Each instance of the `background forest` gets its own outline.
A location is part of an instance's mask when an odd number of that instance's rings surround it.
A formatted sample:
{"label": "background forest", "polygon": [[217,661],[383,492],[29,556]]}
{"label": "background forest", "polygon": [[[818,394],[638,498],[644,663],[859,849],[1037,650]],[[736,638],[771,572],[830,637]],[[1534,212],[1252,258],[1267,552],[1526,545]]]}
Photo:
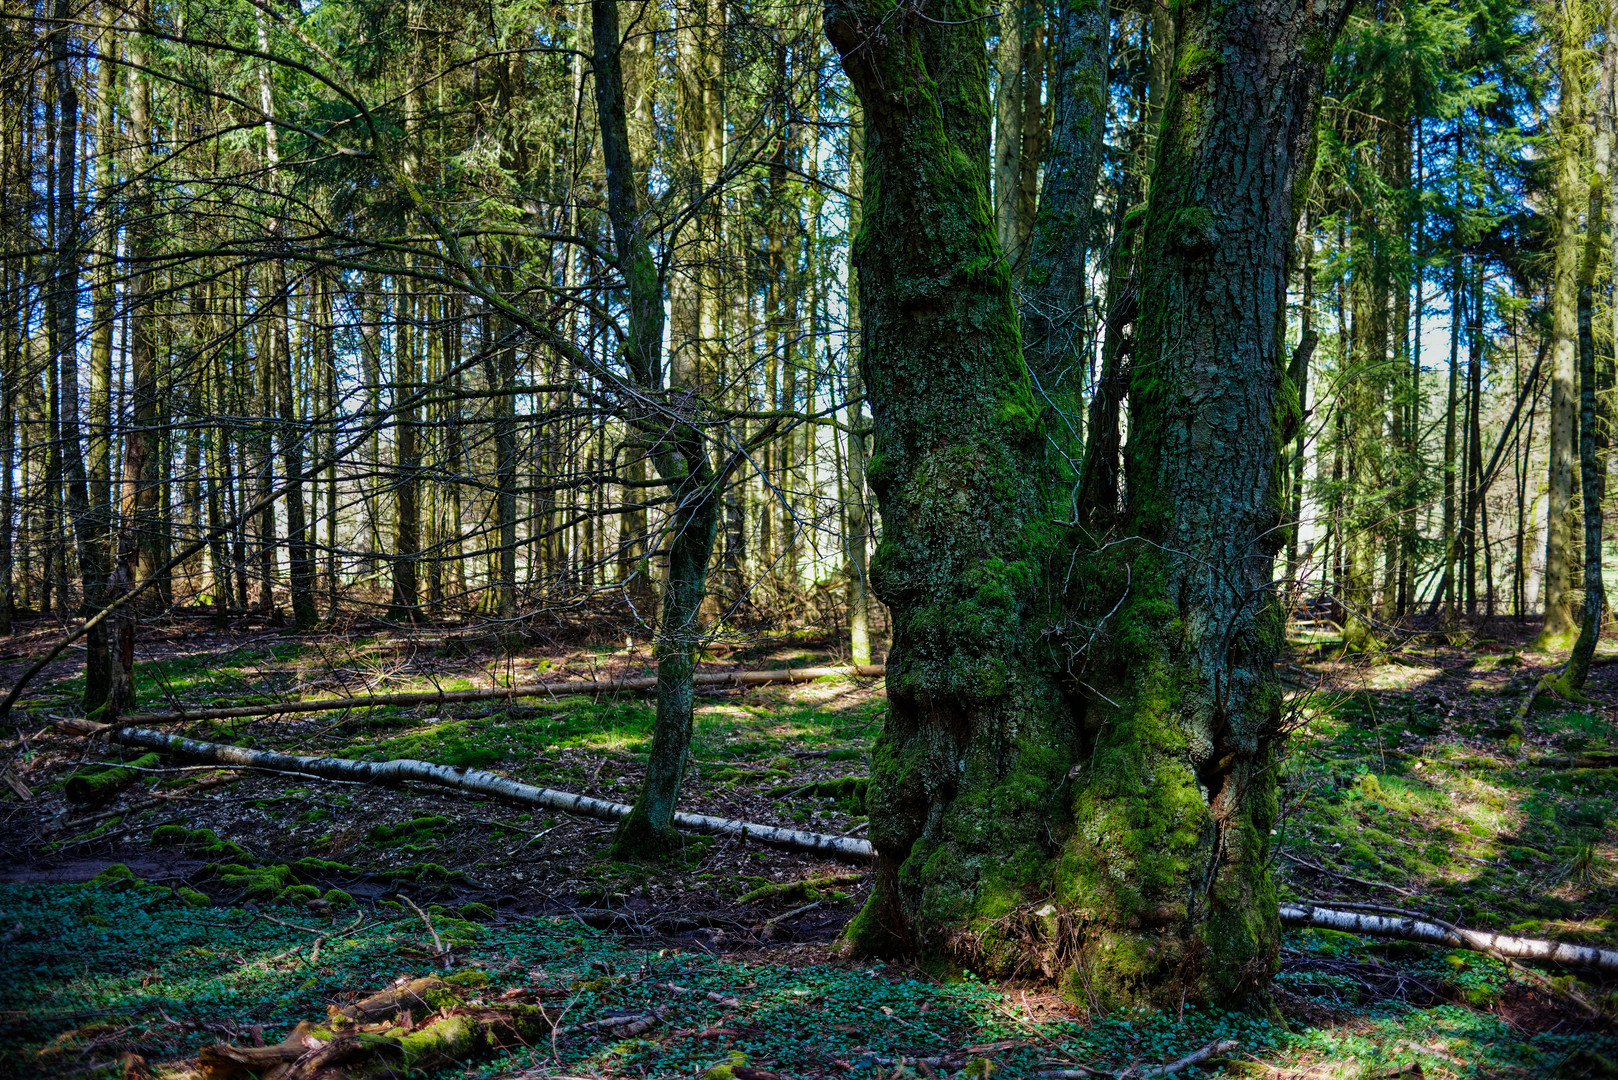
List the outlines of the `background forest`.
{"label": "background forest", "polygon": [[[1606,615],[1606,478],[1618,379],[1618,10],[1586,0],[1186,3],[683,0],[318,0],[0,0],[0,631],[7,865],[0,868],[0,1066],[35,1075],[365,1076],[407,1071],[497,1076],[1150,1075],[1616,1075],[1618,767]],[[1267,405],[1238,424],[1267,470],[1256,516],[1218,501],[1245,476],[1185,461],[1205,518],[1256,521],[1230,593],[1207,748],[1185,657],[1151,634],[1181,633],[1205,598],[1152,607],[1183,553],[1152,529],[1180,443],[1161,410],[1180,296],[1162,275],[1226,244],[1183,165],[1203,150],[1187,130],[1284,134],[1251,183],[1274,195],[1275,280],[1230,281],[1230,306],[1282,302],[1229,337],[1268,337]],[[1216,95],[1244,49],[1281,59],[1244,116]],[[1157,854],[1210,849],[1204,905],[1159,902],[1203,871]],[[1295,34],[1257,45],[1221,22],[1247,10]],[[961,778],[940,780],[929,753],[955,738]],[[1142,719],[1162,700],[1191,718],[1172,731]]]}

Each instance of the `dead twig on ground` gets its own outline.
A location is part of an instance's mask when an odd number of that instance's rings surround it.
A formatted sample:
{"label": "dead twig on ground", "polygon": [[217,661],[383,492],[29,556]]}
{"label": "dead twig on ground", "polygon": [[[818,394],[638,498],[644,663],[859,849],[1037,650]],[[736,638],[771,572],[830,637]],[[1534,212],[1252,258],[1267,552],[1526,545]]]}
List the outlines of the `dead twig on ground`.
{"label": "dead twig on ground", "polygon": [[1203,1063],[1236,1048],[1238,1043],[1233,1040],[1217,1040],[1171,1063],[1156,1065],[1134,1065],[1121,1070],[1106,1070],[1075,1063],[1054,1062],[1040,1065],[1038,1075],[1049,1080],[1087,1080],[1094,1077],[1104,1077],[1120,1080],[1166,1076]]}

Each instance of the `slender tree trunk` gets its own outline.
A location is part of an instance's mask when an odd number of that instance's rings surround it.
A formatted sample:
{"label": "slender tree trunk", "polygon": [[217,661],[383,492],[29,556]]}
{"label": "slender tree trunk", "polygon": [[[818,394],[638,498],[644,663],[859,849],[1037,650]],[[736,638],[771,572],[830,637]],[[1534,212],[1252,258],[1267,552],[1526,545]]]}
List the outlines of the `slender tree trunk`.
{"label": "slender tree trunk", "polygon": [[1444,565],[1441,581],[1435,597],[1435,603],[1442,597],[1446,618],[1453,618],[1456,613],[1454,572],[1458,515],[1457,496],[1461,493],[1458,479],[1457,414],[1460,407],[1459,342],[1461,310],[1461,258],[1457,253],[1452,261],[1451,319],[1444,443],[1443,520]]}
{"label": "slender tree trunk", "polygon": [[[686,767],[693,724],[693,681],[696,648],[702,636],[701,611],[709,565],[720,519],[723,476],[714,474],[701,430],[661,411],[634,418],[641,434],[655,441],[650,455],[673,500],[668,522],[668,561],[661,616],[655,643],[658,684],[656,713],[646,775],[632,810],[615,835],[613,849],[618,854],[665,855],[678,840],[671,821]],[[622,50],[616,0],[592,0],[596,106],[607,176],[608,209],[619,268],[627,284],[629,329],[622,346],[624,362],[635,381],[649,393],[662,391],[661,358],[666,290],[636,212],[638,183],[634,176],[623,89]],[[701,408],[697,384],[671,380],[684,411]]]}
{"label": "slender tree trunk", "polygon": [[[125,293],[128,321],[130,422],[125,436],[120,498],[122,533],[118,546],[123,575],[129,583],[145,580],[159,571],[160,492],[157,483],[160,442],[157,364],[158,328],[153,294],[156,285],[150,263],[156,246],[156,209],[148,184],[137,185],[127,242],[130,266]],[[139,47],[139,37],[131,35],[128,46],[132,65],[129,75],[130,128],[135,142],[134,169],[146,169],[152,130],[150,83],[140,66],[147,60]],[[145,22],[145,10],[131,13],[137,27]]]}
{"label": "slender tree trunk", "polygon": [[[21,523],[17,521],[16,471],[20,463],[17,456],[18,381],[22,370],[21,349],[24,302],[20,275],[9,265],[0,269],[0,277],[6,301],[0,313],[0,636],[12,635],[17,596],[15,576],[14,538]],[[0,119],[0,188],[4,189],[11,174],[12,135],[9,121]],[[10,222],[13,211],[9,192],[0,190],[0,221]]]}
{"label": "slender tree trunk", "polygon": [[1026,270],[1030,242],[1036,220],[1040,185],[1039,179],[1050,134],[1049,120],[1050,114],[1042,99],[1046,86],[1049,47],[1046,23],[1047,6],[1045,0],[1025,0],[1022,90],[1023,94],[1016,246],[1016,268],[1019,279]]}
{"label": "slender tree trunk", "polygon": [[1044,185],[1033,227],[1021,314],[1025,359],[1043,404],[1052,411],[1050,427],[1069,446],[1078,442],[1079,400],[1084,370],[1092,344],[1085,310],[1087,261],[1106,120],[1110,31],[1107,5],[1099,0],[1057,0],[1052,45],[1052,93],[1055,115],[1044,164]]}
{"label": "slender tree trunk", "polygon": [[[56,231],[53,346],[58,377],[58,471],[64,482],[64,494],[72,526],[82,587],[82,614],[94,614],[102,604],[107,568],[103,559],[105,524],[92,505],[82,449],[79,410],[78,339],[79,267],[82,241],[76,180],[79,133],[79,99],[69,49],[71,9],[65,0],[56,0],[55,17],[61,21],[52,38],[52,77],[57,99],[55,219]],[[111,689],[110,659],[103,624],[98,625],[87,640],[84,709],[92,713],[107,706]],[[66,603],[65,550],[58,558],[58,603]]]}
{"label": "slender tree trunk", "polygon": [[[324,393],[320,429],[323,433],[322,445],[327,462],[325,480],[326,560],[328,595],[328,618],[337,618],[340,597],[338,523],[337,419],[338,415],[337,364],[332,294],[333,282],[324,276],[320,280],[317,338]],[[460,509],[458,504],[455,509],[456,528],[460,528]]]}
{"label": "slender tree trunk", "polygon": [[[1590,188],[1578,298],[1580,409],[1579,442],[1584,549],[1583,566],[1583,610],[1579,633],[1557,687],[1565,694],[1577,694],[1586,684],[1606,609],[1602,556],[1605,470],[1598,454],[1605,440],[1598,428],[1596,351],[1594,335],[1594,285],[1601,252],[1606,193],[1603,186],[1612,180],[1609,173],[1612,134],[1608,129],[1601,140],[1598,179]],[[1604,64],[1596,97],[1605,122],[1610,125],[1610,97],[1618,47],[1608,40],[1604,49]]]}
{"label": "slender tree trunk", "polygon": [[207,511],[211,540],[209,551],[213,582],[214,604],[214,621],[217,628],[224,629],[229,625],[228,611],[233,606],[228,533],[221,530],[228,496],[224,492],[228,476],[225,464],[227,438],[223,422],[225,412],[220,369],[209,363],[208,370],[211,377],[205,380],[204,391],[208,396],[208,403],[217,420],[204,429],[207,469]]}
{"label": "slender tree trunk", "polygon": [[[868,540],[870,529],[866,492],[868,449],[864,404],[865,388],[861,370],[859,341],[862,323],[859,306],[859,273],[850,260],[846,297],[848,316],[847,349],[849,399],[848,474],[849,497],[846,540],[849,571],[849,625],[851,661],[856,665],[871,664]],[[857,236],[862,221],[864,192],[863,175],[864,131],[857,105],[850,105],[852,117],[849,129],[850,184],[849,237]]]}
{"label": "slender tree trunk", "polygon": [[1308,371],[1318,336],[1314,326],[1314,272],[1313,215],[1307,215],[1298,253],[1302,282],[1300,339],[1293,356],[1291,376],[1297,399],[1298,419],[1291,465],[1286,553],[1285,594],[1287,605],[1291,608],[1300,592],[1298,586],[1300,534],[1302,530],[1302,517],[1308,408]]}
{"label": "slender tree trunk", "polygon": [[1466,615],[1476,618],[1478,595],[1477,573],[1480,550],[1480,535],[1473,523],[1484,521],[1482,510],[1483,490],[1481,431],[1483,342],[1482,335],[1482,281],[1480,272],[1474,276],[1468,323],[1468,382],[1466,483],[1467,527],[1464,537],[1464,559]]}
{"label": "slender tree trunk", "polygon": [[[109,32],[97,45],[104,58],[97,61],[97,92],[95,134],[98,268],[92,305],[89,407],[87,435],[90,498],[100,534],[98,560],[103,567],[111,566],[115,545],[113,535],[112,452],[113,426],[112,410],[114,309],[120,222],[113,197],[117,187],[117,123],[114,110],[116,65],[106,58],[117,54],[117,37]],[[118,22],[117,14],[110,4],[102,4],[102,22],[112,26]],[[106,648],[102,640],[98,653]]]}
{"label": "slender tree trunk", "polygon": [[1578,393],[1578,276],[1580,267],[1579,216],[1587,200],[1582,172],[1585,159],[1585,28],[1581,5],[1575,0],[1562,0],[1559,27],[1560,102],[1556,121],[1557,147],[1552,287],[1552,343],[1547,543],[1543,593],[1544,627],[1534,646],[1552,651],[1569,647],[1577,629],[1571,613],[1571,551],[1573,520],[1573,458],[1577,427]]}
{"label": "slender tree trunk", "polygon": [[497,358],[497,384],[503,392],[496,398],[495,443],[497,492],[496,496],[499,544],[497,595],[497,611],[501,619],[508,622],[506,637],[510,639],[512,630],[508,623],[517,618],[516,571],[517,537],[517,459],[518,455],[515,387],[517,379],[517,356],[515,347],[509,345],[499,350]]}
{"label": "slender tree trunk", "polygon": [[[275,604],[274,591],[277,574],[276,536],[277,526],[275,510],[269,498],[275,487],[272,439],[277,426],[270,419],[276,412],[277,378],[271,327],[264,325],[259,334],[252,372],[253,406],[258,420],[250,437],[254,486],[250,493],[244,490],[243,503],[262,502],[264,507],[256,516],[256,552],[259,574],[259,608],[266,617],[279,618],[280,613]],[[256,281],[257,300],[262,305],[270,288],[261,278]]]}
{"label": "slender tree trunk", "polygon": [[993,192],[996,232],[1002,254],[1015,269],[1019,255],[1019,236],[1025,95],[1024,90],[1024,59],[1029,0],[1006,0],[997,19],[999,41],[995,55],[996,72],[994,93]]}
{"label": "slender tree trunk", "polygon": [[[293,393],[293,357],[290,345],[288,321],[290,299],[284,261],[276,257],[268,260],[265,289],[269,318],[267,341],[270,353],[264,360],[276,382],[277,430],[286,481],[289,487],[284,499],[287,521],[289,588],[295,626],[299,629],[311,629],[319,619],[315,603],[315,565],[311,550],[301,479],[303,468],[303,445],[306,434],[297,422],[298,400]],[[264,116],[265,154],[270,199],[277,199],[280,185],[279,138],[270,66],[266,64],[259,67],[260,104]],[[259,49],[269,51],[268,19],[262,10],[255,12]],[[278,245],[283,227],[278,206],[267,222],[268,241],[273,246]]]}
{"label": "slender tree trunk", "polygon": [[397,329],[394,352],[395,446],[395,521],[392,569],[392,596],[388,614],[390,618],[411,621],[420,617],[418,572],[420,553],[420,538],[418,418],[416,406],[400,407],[416,392],[418,377],[418,335],[415,322],[417,299],[405,278],[396,279]]}

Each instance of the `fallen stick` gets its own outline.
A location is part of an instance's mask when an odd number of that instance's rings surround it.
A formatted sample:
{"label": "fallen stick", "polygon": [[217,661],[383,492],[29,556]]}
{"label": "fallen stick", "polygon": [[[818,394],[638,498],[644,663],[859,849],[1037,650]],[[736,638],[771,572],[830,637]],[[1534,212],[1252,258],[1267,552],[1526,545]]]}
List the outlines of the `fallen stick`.
{"label": "fallen stick", "polygon": [[609,1032],[614,1038],[625,1039],[636,1037],[650,1030],[674,1010],[672,1006],[664,1006],[647,1013],[616,1016],[555,1029],[555,1035],[561,1035],[592,1031]]}
{"label": "fallen stick", "polygon": [[1506,958],[1546,961],[1569,967],[1618,972],[1618,951],[1538,939],[1517,937],[1467,929],[1413,915],[1339,910],[1322,907],[1311,903],[1284,903],[1279,906],[1280,920],[1284,925],[1315,928],[1485,952]]}
{"label": "fallen stick", "polygon": [[1295,856],[1283,851],[1278,851],[1281,856],[1294,864],[1323,875],[1349,882],[1373,888],[1385,889],[1407,897],[1415,895],[1413,891],[1388,883],[1354,877]]}
{"label": "fallen stick", "polygon": [[[524,784],[484,770],[445,766],[410,759],[370,762],[339,758],[298,756],[201,741],[147,729],[118,727],[77,719],[61,719],[55,722],[60,731],[161,751],[194,760],[361,783],[398,783],[406,780],[493,797],[520,804],[606,821],[618,821],[630,816],[630,805]],[[699,834],[728,836],[852,862],[867,863],[874,860],[874,849],[868,841],[770,826],[708,815],[675,813],[673,824],[678,829]]]}
{"label": "fallen stick", "polygon": [[174,1077],[215,1079],[267,1075],[302,1078],[417,1074],[434,1072],[470,1060],[529,1045],[554,1029],[554,1017],[542,1007],[522,1004],[464,1005],[464,990],[437,979],[419,979],[402,988],[374,996],[348,1009],[329,1009],[325,1023],[300,1022],[283,1042],[267,1047],[241,1047],[223,1043],[203,1047],[196,1057],[197,1069],[173,1072]]}
{"label": "fallen stick", "polygon": [[819,907],[823,904],[824,900],[816,900],[769,919],[763,923],[763,927],[769,927],[802,914]]}
{"label": "fallen stick", "polygon": [[430,917],[413,901],[406,895],[399,893],[400,899],[414,911],[424,924],[432,938],[437,956],[445,970],[451,970],[452,962],[450,955],[445,949],[441,938],[431,921]]}
{"label": "fallen stick", "polygon": [[711,1001],[730,1008],[741,1008],[741,1002],[736,997],[729,997],[714,991],[705,991],[684,987],[671,982],[667,983],[656,984],[654,988],[684,995],[700,995]]}
{"label": "fallen stick", "polygon": [[[281,702],[243,706],[127,714],[119,719],[118,726],[126,726],[194,720],[218,720],[306,712],[324,712],[385,706],[404,707],[525,698],[593,695],[656,690],[656,676],[601,680],[570,680],[461,691],[415,692]],[[885,672],[885,665],[861,665],[857,666],[790,668],[756,672],[699,673],[692,678],[695,686],[716,688],[813,681],[825,677],[843,676],[882,677]]]}
{"label": "fallen stick", "polygon": [[[239,774],[230,773],[212,778],[166,793],[155,794],[146,799],[81,818],[67,820],[61,824],[60,828],[82,829],[108,819],[149,809],[183,798],[193,793],[230,783],[240,779]],[[46,829],[47,833],[54,830]]]}
{"label": "fallen stick", "polygon": [[1226,1053],[1238,1046],[1235,1040],[1216,1040],[1174,1062],[1160,1065],[1134,1065],[1121,1070],[1105,1070],[1079,1064],[1048,1063],[1039,1067],[1038,1074],[1048,1080],[1086,1080],[1099,1077],[1114,1078],[1118,1080],[1139,1077],[1143,1078],[1169,1075],[1202,1063],[1218,1055]]}

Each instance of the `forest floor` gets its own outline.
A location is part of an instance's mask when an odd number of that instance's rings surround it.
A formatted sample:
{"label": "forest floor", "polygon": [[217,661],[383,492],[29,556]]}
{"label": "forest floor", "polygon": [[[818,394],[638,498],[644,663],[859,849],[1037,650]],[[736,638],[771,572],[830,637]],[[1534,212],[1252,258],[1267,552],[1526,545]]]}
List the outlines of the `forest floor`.
{"label": "forest floor", "polygon": [[[445,1074],[485,1077],[1033,1076],[1049,1061],[1114,1071],[1170,1061],[1217,1038],[1236,1047],[1177,1075],[1618,1077],[1618,1039],[1609,1019],[1590,1018],[1569,993],[1618,1011],[1618,987],[1556,972],[1552,987],[1489,957],[1313,930],[1287,933],[1276,990],[1285,1023],[1209,1011],[1102,1015],[1041,985],[933,979],[912,968],[838,960],[833,939],[866,894],[860,868],[732,840],[695,837],[662,865],[615,863],[603,855],[611,826],[422,786],[375,788],[298,776],[163,763],[104,806],[66,804],[62,783],[78,769],[139,756],[56,732],[52,718],[75,715],[80,673],[71,658],[55,665],[21,702],[0,753],[0,1075],[144,1075],[144,1065],[187,1060],[207,1043],[261,1044],[400,979],[451,974],[474,1000],[536,1002],[560,1014],[557,1033]],[[1604,642],[1588,691],[1596,704],[1535,709],[1521,749],[1509,754],[1503,726],[1555,658],[1526,651],[1534,627],[1501,621],[1468,633],[1426,638],[1375,663],[1340,660],[1332,643],[1297,639],[1282,670],[1291,703],[1275,871],[1283,897],[1417,908],[1464,925],[1618,947],[1618,769],[1532,767],[1533,757],[1618,746],[1618,642]],[[502,656],[455,632],[301,635],[265,629],[218,633],[200,619],[142,631],[137,677],[140,710],[650,673],[644,646],[553,646]],[[415,759],[495,770],[528,782],[629,802],[640,776],[653,715],[643,697],[553,699],[190,723],[192,737],[302,754]],[[869,747],[885,713],[880,680],[840,678],[701,695],[684,809],[835,834],[859,830]],[[826,639],[768,636],[705,662],[707,671],[838,662]],[[7,685],[56,632],[44,623],[4,643],[0,685]]]}

